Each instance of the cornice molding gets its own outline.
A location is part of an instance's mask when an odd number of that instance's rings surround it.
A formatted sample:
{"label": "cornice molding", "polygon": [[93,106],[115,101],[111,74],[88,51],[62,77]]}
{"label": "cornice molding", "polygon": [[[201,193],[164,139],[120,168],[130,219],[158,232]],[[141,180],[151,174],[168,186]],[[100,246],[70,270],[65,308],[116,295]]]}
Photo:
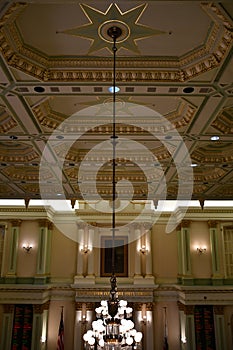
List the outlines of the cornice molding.
{"label": "cornice molding", "polygon": [[[145,82],[183,82],[189,80],[214,68],[220,65],[227,53],[232,42],[233,38],[231,30],[231,24],[217,6],[204,3],[200,4],[213,21],[213,25],[205,44],[179,58],[159,58],[139,57],[130,61],[130,70],[129,67],[129,58],[119,58],[118,63],[117,82],[123,82],[134,81],[134,84]],[[86,57],[82,57],[68,58],[64,56],[62,59],[49,57],[25,45],[22,41],[19,33],[14,22],[20,12],[26,5],[16,6],[13,4],[1,20],[0,49],[2,53],[9,65],[43,81],[72,82],[108,82],[112,81],[112,69],[111,58],[100,58],[90,59]],[[221,29],[220,24],[224,26],[224,31]]]}

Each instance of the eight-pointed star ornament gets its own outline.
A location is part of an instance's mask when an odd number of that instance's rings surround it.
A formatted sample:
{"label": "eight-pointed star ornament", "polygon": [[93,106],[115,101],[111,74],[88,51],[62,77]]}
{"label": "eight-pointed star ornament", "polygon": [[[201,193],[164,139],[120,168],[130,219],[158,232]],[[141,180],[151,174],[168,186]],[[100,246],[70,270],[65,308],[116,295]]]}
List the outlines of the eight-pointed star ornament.
{"label": "eight-pointed star ornament", "polygon": [[80,5],[87,18],[89,19],[89,23],[75,28],[63,31],[63,33],[88,39],[92,41],[88,54],[90,54],[101,49],[106,48],[112,53],[112,38],[107,34],[109,27],[116,26],[121,29],[122,33],[118,39],[117,38],[118,49],[123,48],[136,53],[139,54],[140,52],[137,45],[137,40],[149,37],[155,35],[164,34],[165,32],[155,29],[149,27],[138,23],[139,19],[147,7],[147,4],[142,4],[123,13],[115,3],[112,3],[108,8],[105,13],[87,5],[81,3]]}

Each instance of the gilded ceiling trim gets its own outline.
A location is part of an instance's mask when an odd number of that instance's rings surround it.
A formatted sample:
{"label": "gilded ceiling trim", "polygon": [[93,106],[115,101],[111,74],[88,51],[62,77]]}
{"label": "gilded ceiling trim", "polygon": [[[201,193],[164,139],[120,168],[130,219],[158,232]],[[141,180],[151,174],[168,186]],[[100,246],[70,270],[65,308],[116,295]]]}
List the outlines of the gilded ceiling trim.
{"label": "gilded ceiling trim", "polygon": [[28,207],[26,210],[25,206],[19,207],[8,207],[6,208],[5,206],[3,207],[0,206],[0,212],[3,213],[10,213],[8,212],[19,213],[25,212],[23,213],[45,213],[48,211],[43,207]]}
{"label": "gilded ceiling trim", "polygon": [[6,147],[1,147],[1,146],[5,144],[2,142],[0,146],[0,160],[2,162],[21,162],[25,163],[30,162],[35,159],[37,159],[39,155],[37,153],[33,148],[28,146],[25,152],[20,154],[20,149],[18,150],[18,154],[16,154],[16,147],[9,152],[9,150],[7,150],[7,142],[5,146]]}
{"label": "gilded ceiling trim", "polygon": [[46,127],[53,130],[58,128],[57,127],[66,119],[66,116],[58,112],[56,112],[51,109],[48,101],[46,101],[37,106],[34,108],[33,109],[34,114],[41,126]]}
{"label": "gilded ceiling trim", "polygon": [[230,162],[233,160],[233,156],[232,149],[229,149],[227,154],[226,151],[224,152],[218,152],[218,149],[214,147],[213,152],[208,152],[207,154],[207,150],[203,149],[204,150],[200,149],[195,150],[192,154],[192,159],[197,162],[201,164],[202,163],[216,164],[217,163],[225,163]]}
{"label": "gilded ceiling trim", "polygon": [[[128,66],[128,59],[119,59],[118,62],[119,67],[117,81],[122,82],[131,81],[145,83],[158,81],[161,82],[184,82],[210,70],[218,66],[226,55],[232,42],[233,38],[231,30],[231,25],[228,20],[221,12],[217,6],[204,3],[202,7],[215,23],[204,46],[184,56],[177,60],[169,59],[162,59],[136,58],[130,62],[130,67],[134,68],[137,64],[138,70],[125,70]],[[112,60],[100,58],[98,59],[81,58],[49,59],[44,55],[39,54],[23,44],[15,24],[13,23],[19,12],[17,6],[13,5],[2,19],[0,23],[2,24],[0,39],[0,49],[9,65],[43,81],[64,82],[85,82],[112,81],[112,76],[108,69],[106,71],[106,62]],[[97,67],[99,69],[79,71],[81,67]],[[219,23],[224,25],[224,30],[219,35]],[[151,70],[142,71],[142,67],[146,67],[149,63]],[[174,69],[166,69],[165,67],[170,67],[174,65]],[[211,54],[211,48],[214,48]],[[7,28],[3,27],[7,24]],[[23,8],[23,5],[18,7]],[[15,49],[14,45],[18,46]]]}
{"label": "gilded ceiling trim", "polygon": [[3,16],[4,17],[0,18],[0,27],[7,24],[9,20],[11,22],[15,20],[23,9],[27,6],[29,6],[25,3],[21,2],[16,2],[11,5]]}
{"label": "gilded ceiling trim", "polygon": [[[111,153],[103,155],[103,150],[96,151],[92,156],[86,156],[89,150],[79,149],[77,151],[71,148],[71,150],[65,155],[67,151],[67,147],[64,143],[56,146],[56,154],[61,157],[65,157],[66,161],[82,162],[85,157],[85,162],[89,162],[94,164],[97,162],[102,162],[104,165],[104,162],[109,162],[110,157]],[[138,151],[136,156],[135,154],[135,150],[132,149],[130,153],[129,149],[126,157],[122,158],[116,158],[117,164],[124,166],[125,163],[133,162],[139,165],[141,162],[146,163],[149,165],[155,163],[156,159],[151,155],[150,157],[145,155],[143,151],[139,153]],[[151,151],[156,157],[158,161],[163,161],[171,158],[171,153],[162,146],[160,146]]]}
{"label": "gilded ceiling trim", "polygon": [[224,108],[223,109],[219,114],[211,126],[215,127],[218,130],[224,134],[229,134],[233,133],[233,121],[232,123],[233,117],[233,106],[228,107]]}
{"label": "gilded ceiling trim", "polygon": [[6,133],[13,128],[17,126],[17,124],[16,122],[10,114],[9,114],[5,108],[0,107],[0,133]]}
{"label": "gilded ceiling trim", "polygon": [[[50,105],[48,100],[33,108],[33,110],[36,117],[41,126],[47,127],[52,130],[56,129],[65,119],[70,117],[53,110]],[[101,116],[98,116],[98,120],[92,119],[89,123],[86,119],[82,119],[80,114],[78,118],[78,125],[75,125],[75,130],[73,129],[73,133],[77,132],[80,134],[82,133],[84,138],[88,135],[107,135],[112,133],[112,126],[107,124],[105,119],[100,120]],[[185,101],[182,101],[178,106],[176,110],[171,112],[165,116],[170,122],[172,127],[178,129],[182,127],[187,126],[193,118],[195,114],[197,108],[189,104]],[[143,120],[143,117],[140,117],[140,124],[145,126],[145,128],[140,128],[130,124],[117,124],[117,130],[118,134],[122,135],[133,134],[136,136],[146,135],[150,136],[150,133],[154,133],[159,131],[157,125],[152,125],[152,121],[147,119]],[[93,129],[92,129],[93,124],[100,124]],[[90,122],[90,129],[88,129],[88,125]],[[96,105],[99,105],[98,101],[96,101]],[[130,114],[130,107],[128,112]],[[63,131],[59,128],[60,132]],[[102,106],[104,102],[100,104]],[[67,125],[69,122],[67,120]]]}
{"label": "gilded ceiling trim", "polygon": [[221,168],[217,168],[213,169],[209,168],[211,169],[207,171],[198,172],[194,172],[194,181],[196,182],[211,181],[218,180],[223,177],[227,174],[227,171]]}
{"label": "gilded ceiling trim", "polygon": [[7,176],[9,178],[20,181],[38,181],[39,179],[39,169],[37,169],[30,167],[26,168],[22,166],[21,168],[17,167],[17,168],[13,166],[9,166],[2,170],[3,174]]}

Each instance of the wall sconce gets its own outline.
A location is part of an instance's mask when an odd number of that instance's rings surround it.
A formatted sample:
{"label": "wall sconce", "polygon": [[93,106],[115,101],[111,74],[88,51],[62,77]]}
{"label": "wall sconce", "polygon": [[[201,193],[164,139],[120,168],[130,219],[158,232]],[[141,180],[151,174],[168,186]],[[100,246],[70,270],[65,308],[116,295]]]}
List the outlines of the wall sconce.
{"label": "wall sconce", "polygon": [[181,336],[181,340],[182,344],[186,344],[186,337],[184,335],[182,338]]}
{"label": "wall sconce", "polygon": [[206,252],[207,248],[205,246],[201,247],[202,246],[198,247],[197,245],[196,250],[198,254],[202,254],[202,253]]}
{"label": "wall sconce", "polygon": [[40,341],[43,346],[46,342],[46,337],[47,336],[43,335],[42,334],[41,339]]}
{"label": "wall sconce", "polygon": [[26,244],[24,243],[22,247],[27,253],[29,253],[33,246],[31,245],[33,244]]}
{"label": "wall sconce", "polygon": [[86,244],[84,247],[83,245],[83,249],[82,247],[81,251],[83,254],[87,254],[90,250]]}
{"label": "wall sconce", "polygon": [[140,252],[143,254],[147,254],[148,250],[147,250],[145,245],[142,245],[140,249]]}
{"label": "wall sconce", "polygon": [[144,325],[148,323],[147,314],[147,309],[146,304],[143,304],[142,307],[141,313],[142,317],[142,320],[141,321]]}
{"label": "wall sconce", "polygon": [[82,303],[81,318],[80,322],[84,324],[85,323],[87,322],[87,308],[86,303]]}

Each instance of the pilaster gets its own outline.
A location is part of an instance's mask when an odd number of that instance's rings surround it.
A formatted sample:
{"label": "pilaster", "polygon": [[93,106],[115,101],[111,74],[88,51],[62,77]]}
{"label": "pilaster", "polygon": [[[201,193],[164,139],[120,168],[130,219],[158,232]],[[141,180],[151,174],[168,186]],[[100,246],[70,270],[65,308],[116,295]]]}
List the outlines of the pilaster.
{"label": "pilaster", "polygon": [[19,237],[19,233],[22,220],[12,220],[11,223],[10,242],[10,251],[6,279],[7,284],[8,283],[15,283],[16,281],[17,261],[18,245]]}
{"label": "pilaster", "polygon": [[38,245],[37,262],[37,266],[35,278],[35,283],[38,284],[45,283],[47,282],[50,270],[50,266],[51,246],[51,236],[52,226],[51,222],[45,219],[46,220],[40,220],[38,221],[39,225],[39,234]]}
{"label": "pilaster", "polygon": [[194,306],[192,305],[185,305],[180,302],[178,302],[179,313],[180,317],[180,321],[181,347],[182,350],[195,350],[196,348],[195,333],[194,310]]}
{"label": "pilaster", "polygon": [[225,329],[224,311],[224,307],[220,305],[217,305],[213,307],[214,312],[214,316],[215,334],[216,350],[227,350],[226,338]]}
{"label": "pilaster", "polygon": [[32,341],[31,350],[46,350],[47,340],[48,316],[49,304],[49,302],[48,301],[47,303],[40,305],[37,304],[33,305],[33,322],[32,337]]}
{"label": "pilaster", "polygon": [[10,304],[6,304],[4,305],[3,306],[3,315],[2,326],[1,335],[0,346],[0,350],[11,350],[11,336],[13,327],[14,309],[14,305]]}
{"label": "pilaster", "polygon": [[193,281],[191,264],[190,253],[190,221],[186,220],[185,220],[183,221],[182,221],[177,230],[178,238],[178,256],[179,262],[178,260],[179,277],[181,278],[182,284],[187,285],[193,285]]}
{"label": "pilaster", "polygon": [[223,284],[223,276],[221,275],[220,266],[219,246],[218,239],[218,222],[216,221],[208,221],[210,238],[211,253],[212,269],[212,281],[213,285]]}

